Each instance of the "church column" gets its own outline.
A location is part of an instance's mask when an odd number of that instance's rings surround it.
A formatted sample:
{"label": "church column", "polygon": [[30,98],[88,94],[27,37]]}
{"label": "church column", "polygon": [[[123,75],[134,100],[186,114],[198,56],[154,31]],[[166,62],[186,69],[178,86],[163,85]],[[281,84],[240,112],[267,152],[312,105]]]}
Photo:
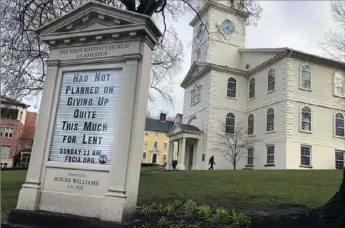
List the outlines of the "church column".
{"label": "church column", "polygon": [[174,143],[174,142],[175,141],[169,141],[169,149],[168,154],[167,163],[165,167],[165,170],[170,171],[168,170],[173,170],[172,162],[173,160]]}
{"label": "church column", "polygon": [[185,152],[186,142],[186,138],[183,137],[180,141],[179,144],[180,144],[179,148],[179,152],[178,163],[176,169],[179,170],[185,170]]}

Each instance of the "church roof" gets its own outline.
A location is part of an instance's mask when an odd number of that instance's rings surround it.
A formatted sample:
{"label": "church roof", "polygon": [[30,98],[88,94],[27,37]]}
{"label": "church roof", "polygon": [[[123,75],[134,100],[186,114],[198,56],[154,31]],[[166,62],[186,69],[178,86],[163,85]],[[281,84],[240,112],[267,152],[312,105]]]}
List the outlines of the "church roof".
{"label": "church roof", "polygon": [[177,126],[181,128],[181,130],[185,131],[189,131],[200,132],[199,128],[196,127],[192,125],[186,124],[177,124]]}
{"label": "church roof", "polygon": [[285,58],[292,58],[317,64],[322,65],[340,70],[345,71],[345,63],[328,58],[315,55],[304,52],[290,48],[286,47],[280,48],[256,48],[248,49],[244,48],[238,50],[242,53],[265,54],[275,54],[275,56],[271,58],[259,65],[248,71],[215,64],[195,61],[190,68],[190,69],[181,84],[181,87],[184,88],[194,81],[196,79],[203,75],[210,70],[214,70],[232,73],[232,74],[246,76],[246,77],[250,76],[256,72]]}
{"label": "church roof", "polygon": [[[242,53],[267,54],[274,54],[278,55],[283,54],[287,54],[287,56],[283,55],[279,56],[284,58],[288,56],[291,58],[299,59],[305,61],[309,61],[318,64],[327,66],[341,70],[345,70],[345,63],[343,62],[328,58],[308,53],[297,50],[292,48],[287,47],[284,47],[280,48],[243,48],[238,50]],[[265,63],[262,64],[256,67],[258,67],[265,64]],[[278,57],[278,56],[276,56],[271,59]],[[250,74],[253,69],[249,72]]]}
{"label": "church roof", "polygon": [[145,129],[145,130],[152,131],[164,132],[166,133],[171,129],[174,124],[174,121],[162,121],[158,119],[146,118]]}

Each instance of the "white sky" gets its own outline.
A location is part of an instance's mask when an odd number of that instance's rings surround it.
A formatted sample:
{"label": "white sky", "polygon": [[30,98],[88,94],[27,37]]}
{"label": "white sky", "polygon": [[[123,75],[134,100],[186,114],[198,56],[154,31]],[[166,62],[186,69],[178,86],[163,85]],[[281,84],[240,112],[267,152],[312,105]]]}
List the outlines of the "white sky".
{"label": "white sky", "polygon": [[[337,25],[333,20],[330,4],[330,1],[260,1],[259,3],[263,9],[262,17],[258,22],[256,27],[251,27],[247,28],[246,44],[246,48],[261,48],[288,47],[318,55],[324,56],[325,54],[320,46],[321,43],[324,42],[325,35],[328,31],[337,29]],[[189,22],[193,19],[194,14],[190,14],[180,18],[178,21],[173,23],[177,32],[184,45],[184,61],[180,71],[174,79],[176,83],[173,88],[174,108],[159,99],[153,104],[149,104],[150,113],[157,116],[162,110],[168,113],[169,116],[175,116],[175,113],[183,113],[183,97],[184,91],[179,85],[188,71],[190,66],[190,59],[192,35],[192,27],[189,26]],[[37,99],[33,99],[30,103],[37,103]],[[30,108],[31,111],[37,111],[37,108]]]}

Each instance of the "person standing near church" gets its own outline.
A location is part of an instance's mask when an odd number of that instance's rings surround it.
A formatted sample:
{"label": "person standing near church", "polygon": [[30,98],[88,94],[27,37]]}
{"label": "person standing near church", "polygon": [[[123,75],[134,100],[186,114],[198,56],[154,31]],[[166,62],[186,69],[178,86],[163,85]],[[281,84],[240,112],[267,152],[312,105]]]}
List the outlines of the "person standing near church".
{"label": "person standing near church", "polygon": [[216,164],[214,160],[214,157],[213,154],[209,160],[209,162],[210,168],[207,170],[214,170],[213,165],[215,165]]}

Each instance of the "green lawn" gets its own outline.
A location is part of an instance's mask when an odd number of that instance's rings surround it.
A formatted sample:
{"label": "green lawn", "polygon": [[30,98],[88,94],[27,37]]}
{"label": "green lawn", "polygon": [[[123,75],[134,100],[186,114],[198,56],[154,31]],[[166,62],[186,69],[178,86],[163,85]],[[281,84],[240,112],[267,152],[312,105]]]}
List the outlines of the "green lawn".
{"label": "green lawn", "polygon": [[[282,212],[303,210],[321,205],[327,201],[335,192],[339,187],[342,176],[342,171],[320,171],[316,170],[292,171],[254,171],[250,170],[228,171],[199,171],[177,172],[165,172],[155,168],[143,168],[141,175],[139,193],[139,205],[148,204],[154,201],[160,203],[166,203],[178,199],[185,200],[192,199],[201,204],[208,204],[212,206],[230,208],[251,212]],[[3,212],[15,207],[18,193],[26,175],[26,171],[3,171],[1,174],[1,208]]]}

